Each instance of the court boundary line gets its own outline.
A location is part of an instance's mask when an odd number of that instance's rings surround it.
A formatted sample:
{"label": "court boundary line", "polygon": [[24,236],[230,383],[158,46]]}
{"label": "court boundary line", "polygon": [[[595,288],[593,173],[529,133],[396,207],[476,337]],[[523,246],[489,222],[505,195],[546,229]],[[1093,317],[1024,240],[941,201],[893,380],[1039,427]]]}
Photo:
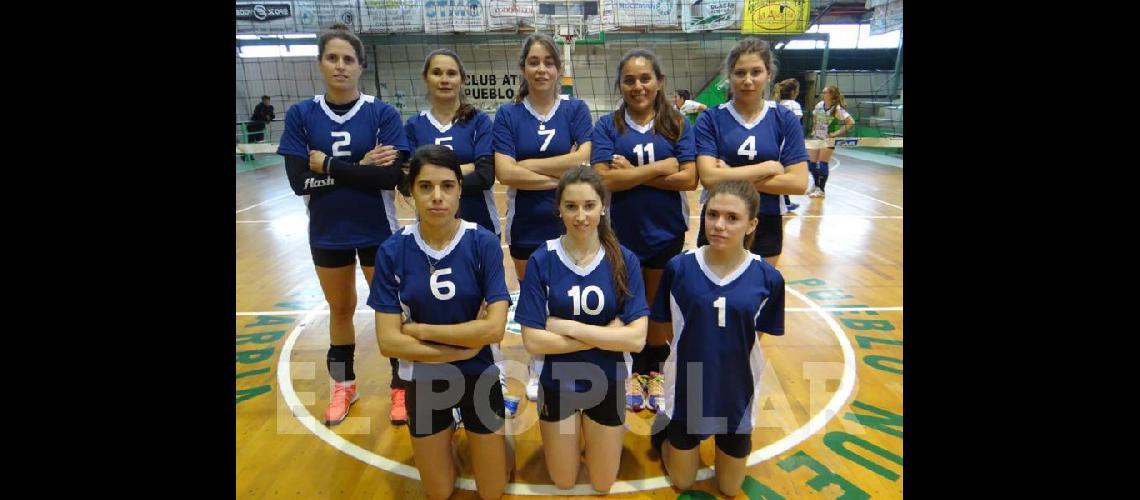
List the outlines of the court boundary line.
{"label": "court boundary line", "polygon": [[[802,215],[794,213],[787,213],[782,216],[787,217],[810,219],[838,218],[861,219],[903,220],[904,216],[898,215],[893,216],[885,215],[868,215],[846,214],[812,215]],[[262,220],[256,219],[254,220],[236,220],[236,224],[271,224],[279,221],[278,219]],[[691,215],[688,220],[699,220],[700,215]],[[398,221],[414,221],[414,219],[397,218]]]}
{"label": "court boundary line", "polygon": [[[290,370],[292,349],[304,328],[313,317],[325,307],[322,305],[312,309],[290,333],[283,346],[277,365],[278,385],[287,406],[302,425],[317,437],[337,450],[364,463],[407,478],[419,481],[420,477],[417,469],[366,450],[330,430],[309,413],[293,389]],[[822,410],[806,423],[779,440],[749,454],[746,466],[751,467],[791,449],[821,430],[834,418],[853,393],[857,376],[856,372],[854,351],[844,331],[830,315],[824,313],[821,306],[792,288],[786,287],[788,291],[805,302],[822,317],[835,335],[843,353],[844,367],[839,388]],[[511,483],[506,486],[504,493],[523,496],[543,495],[556,496],[597,495],[589,484],[577,484],[572,488],[563,491],[552,484]],[[608,495],[661,489],[672,486],[672,481],[665,475],[643,479],[614,481]],[[456,488],[476,491],[474,478],[456,478]],[[714,477],[714,467],[705,467],[698,471],[695,481],[701,481]]]}
{"label": "court boundary line", "polygon": [[[874,312],[903,312],[903,306],[873,307],[845,307],[841,306],[827,307],[820,306],[818,310],[826,312],[841,312],[852,311],[865,312],[869,311]],[[272,316],[276,315],[285,316],[297,316],[307,314],[312,310],[283,310],[281,311],[239,311],[234,314],[239,317],[260,316]],[[791,307],[784,309],[786,313],[790,312],[795,313],[812,312],[816,309],[809,307]],[[355,310],[355,314],[370,314],[376,312],[372,309],[364,308]],[[315,313],[318,315],[325,315],[329,312],[326,310]]]}
{"label": "court boundary line", "polygon": [[266,204],[295,195],[292,193],[288,193],[281,195],[245,208],[236,211],[235,215]]}

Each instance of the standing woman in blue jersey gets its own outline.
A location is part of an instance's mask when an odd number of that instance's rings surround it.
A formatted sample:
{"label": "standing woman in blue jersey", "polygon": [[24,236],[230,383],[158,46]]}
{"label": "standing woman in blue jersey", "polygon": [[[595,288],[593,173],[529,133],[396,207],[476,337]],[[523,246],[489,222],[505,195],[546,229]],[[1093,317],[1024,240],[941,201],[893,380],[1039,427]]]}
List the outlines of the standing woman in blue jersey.
{"label": "standing woman in blue jersey", "polygon": [[[506,239],[519,282],[524,279],[527,259],[538,247],[561,233],[562,223],[555,215],[554,192],[560,176],[568,169],[590,161],[591,115],[586,103],[578,99],[561,99],[559,94],[563,62],[553,40],[546,35],[532,34],[525,39],[517,62],[523,79],[514,102],[502,105],[496,113],[493,128],[496,178],[507,186]],[[527,390],[527,397],[532,400],[536,399],[537,383],[532,374]]]}
{"label": "standing woman in blue jersey", "polygon": [[[491,121],[486,114],[465,101],[462,91],[466,72],[458,55],[450,49],[442,48],[433,51],[426,57],[421,75],[425,84],[430,108],[408,119],[405,128],[410,147],[414,150],[422,145],[443,145],[457,152],[464,176],[459,211],[460,218],[477,224],[498,236],[500,232],[498,212],[493,196],[494,170],[491,129]],[[407,418],[403,406],[397,409],[395,400],[405,401],[404,382],[399,380],[396,369],[397,361],[393,358],[393,409],[391,420],[398,423]]]}
{"label": "standing woman in blue jersey", "polygon": [[453,493],[457,467],[453,459],[453,409],[460,408],[469,444],[476,485],[481,498],[498,498],[503,494],[514,461],[504,436],[504,404],[496,361],[501,358],[497,345],[504,333],[510,299],[504,278],[503,255],[498,238],[488,230],[457,217],[464,178],[456,153],[441,145],[422,145],[413,156],[402,193],[413,198],[418,221],[401,229],[380,247],[368,305],[376,310],[376,335],[382,354],[399,359],[401,379],[408,380],[407,406],[414,458],[427,498],[446,499]]}
{"label": "standing woman in blue jersey", "polygon": [[[525,348],[537,358],[540,386],[539,423],[545,461],[552,480],[561,489],[574,487],[583,452],[592,488],[607,493],[617,476],[623,444],[625,413],[622,395],[629,373],[629,353],[640,351],[645,341],[648,311],[637,256],[620,245],[608,221],[604,204],[606,193],[601,176],[587,165],[568,170],[560,180],[555,198],[565,234],[545,242],[529,258],[515,317],[521,326]],[[584,437],[584,451],[578,441]]]}
{"label": "standing woman in blue jersey", "polygon": [[431,52],[425,60],[422,76],[427,89],[430,108],[408,119],[405,128],[409,144],[413,150],[422,145],[431,144],[444,145],[457,153],[464,176],[459,215],[466,221],[474,222],[495,234],[500,234],[499,217],[492,190],[495,179],[495,169],[492,145],[492,124],[487,115],[467,102],[462,93],[466,71],[457,54],[450,49],[442,48]]}
{"label": "standing woman in blue jersey", "polygon": [[[695,145],[691,124],[668,102],[663,88],[666,82],[655,54],[645,49],[635,49],[626,53],[618,65],[615,87],[622,96],[622,103],[615,112],[600,118],[592,133],[592,165],[603,176],[606,189],[612,193],[611,219],[619,241],[636,255],[640,262],[647,304],[653,302],[664,264],[682,251],[688,224],[688,203],[685,192],[696,188]],[[657,412],[664,394],[661,364],[668,356],[669,328],[650,324],[645,350],[633,354],[632,376],[626,389],[626,404],[634,412],[646,407]]]}
{"label": "standing woman in blue jersey", "polygon": [[691,486],[700,467],[699,443],[715,435],[715,474],[720,491],[730,498],[740,492],[751,447],[754,406],[765,361],[759,341],[763,334],[784,335],[784,279],[776,268],[748,250],[760,224],[756,216],[760,198],[751,182],[738,180],[719,183],[711,192],[704,217],[706,236],[710,243],[676,257],[667,263],[651,314],[651,321],[669,323],[676,333],[672,341],[672,352],[665,365],[667,392],[663,409],[658,412],[651,441],[675,487],[685,490]]}
{"label": "standing woman in blue jersey", "polygon": [[310,220],[308,232],[312,256],[323,293],[330,309],[330,346],[326,362],[334,384],[323,420],[330,425],[340,423],[357,397],[354,368],[355,333],[353,319],[357,303],[354,267],[358,255],[365,280],[371,282],[377,247],[396,229],[394,202],[380,192],[395,188],[403,178],[400,168],[410,153],[397,110],[373,96],[360,93],[358,83],[365,61],[361,42],[344,24],[336,24],[318,39],[319,67],[327,88],[326,93],[295,104],[287,110],[285,127],[277,153],[284,156],[289,182],[295,194],[304,196]]}
{"label": "standing woman in blue jersey", "polygon": [[[750,250],[776,265],[783,248],[782,214],[787,211],[779,195],[805,193],[807,186],[807,155],[799,119],[785,107],[764,100],[766,86],[774,77],[776,67],[768,42],[751,37],[742,40],[729,52],[724,67],[732,95],[731,100],[708,110],[698,118],[695,128],[698,173],[706,193],[720,183],[729,180],[745,180],[751,182],[761,194],[757,235]],[[708,243],[703,226],[698,234],[698,247]]]}

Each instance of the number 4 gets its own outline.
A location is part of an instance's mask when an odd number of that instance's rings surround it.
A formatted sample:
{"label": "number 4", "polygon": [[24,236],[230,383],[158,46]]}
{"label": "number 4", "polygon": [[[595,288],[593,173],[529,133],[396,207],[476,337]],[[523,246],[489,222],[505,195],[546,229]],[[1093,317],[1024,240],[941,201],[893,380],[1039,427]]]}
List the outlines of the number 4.
{"label": "number 4", "polygon": [[755,141],[755,136],[748,136],[748,138],[742,143],[738,149],[737,154],[743,156],[747,156],[749,160],[753,160],[757,154],[756,150]]}

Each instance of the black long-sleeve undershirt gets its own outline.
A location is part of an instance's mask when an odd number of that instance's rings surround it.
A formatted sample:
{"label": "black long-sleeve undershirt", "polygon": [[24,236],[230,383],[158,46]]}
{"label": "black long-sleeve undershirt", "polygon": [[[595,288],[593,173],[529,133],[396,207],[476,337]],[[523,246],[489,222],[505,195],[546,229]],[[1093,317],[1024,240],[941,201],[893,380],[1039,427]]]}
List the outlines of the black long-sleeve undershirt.
{"label": "black long-sleeve undershirt", "polygon": [[463,176],[463,185],[462,194],[466,196],[475,196],[480,195],[483,191],[491,188],[495,182],[494,171],[494,164],[492,156],[483,156],[478,158],[474,161],[475,167],[474,171]]}
{"label": "black long-sleeve undershirt", "polygon": [[291,155],[285,155],[286,169],[292,190],[298,195],[309,195],[334,189],[339,185],[370,191],[395,189],[403,180],[403,173],[399,166],[407,159],[408,153],[399,150],[397,160],[391,166],[381,167],[351,163],[333,158],[330,162],[329,169],[332,175],[316,174],[309,169],[309,159]]}

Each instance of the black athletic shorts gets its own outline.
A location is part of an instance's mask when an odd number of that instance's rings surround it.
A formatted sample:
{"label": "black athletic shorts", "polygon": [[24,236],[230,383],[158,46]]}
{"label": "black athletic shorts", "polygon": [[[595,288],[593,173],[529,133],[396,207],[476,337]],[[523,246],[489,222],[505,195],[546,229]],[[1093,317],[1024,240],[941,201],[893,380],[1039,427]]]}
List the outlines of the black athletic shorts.
{"label": "black athletic shorts", "polygon": [[577,393],[547,388],[540,384],[539,389],[539,418],[546,422],[559,422],[569,417],[575,412],[580,410],[593,421],[599,424],[607,426],[616,426],[624,424],[626,411],[625,406],[625,400],[624,383],[620,386],[615,382],[611,381],[607,386],[605,395],[601,401],[588,408],[584,406],[593,402],[584,400],[584,393]]}
{"label": "black athletic shorts", "polygon": [[374,268],[378,246],[360,248],[340,250],[322,249],[310,247],[313,260],[316,266],[334,268],[353,265],[356,260],[356,256],[359,254],[361,265]]}
{"label": "black athletic shorts", "polygon": [[[425,437],[439,433],[455,423],[452,410],[458,406],[465,429],[469,432],[479,434],[489,434],[503,428],[505,411],[501,384],[496,370],[489,370],[481,375],[467,375],[460,379],[430,379],[414,380],[408,383],[405,402],[407,411],[409,431],[413,437]],[[463,383],[463,393],[459,401],[452,404],[436,399],[443,398],[451,383]],[[418,419],[417,408],[419,404],[429,404],[424,410],[431,413],[426,420]],[[477,404],[483,409],[476,409]]]}
{"label": "black athletic shorts", "polygon": [[[662,430],[657,433],[650,439],[654,448],[661,452],[662,444],[666,438],[675,450],[690,450],[696,447],[711,435],[703,435],[691,434],[687,432],[686,425],[682,422],[670,420],[663,414],[659,414],[653,428],[657,428],[662,420],[667,422]],[[716,447],[726,454],[735,458],[745,458],[751,453],[751,434],[714,434]]]}

